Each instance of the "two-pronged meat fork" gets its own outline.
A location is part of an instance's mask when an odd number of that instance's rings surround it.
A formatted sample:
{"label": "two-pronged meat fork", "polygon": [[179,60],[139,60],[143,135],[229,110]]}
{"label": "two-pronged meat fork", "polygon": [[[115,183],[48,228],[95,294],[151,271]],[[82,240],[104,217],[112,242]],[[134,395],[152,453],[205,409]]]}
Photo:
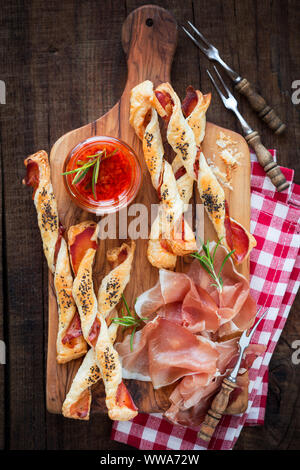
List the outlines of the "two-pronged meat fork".
{"label": "two-pronged meat fork", "polygon": [[198,42],[193,35],[183,26],[181,26],[184,31],[197,46],[209,59],[217,62],[222,66],[229,77],[233,80],[236,90],[243,95],[246,96],[251,106],[276,134],[280,134],[286,127],[280,119],[266,102],[253,88],[246,78],[241,77],[220,58],[219,51],[213,45],[209,43],[203,35],[192,23],[188,21],[189,26],[191,27],[193,31],[203,42],[207,47]]}
{"label": "two-pronged meat fork", "polygon": [[[258,326],[268,311],[267,309],[252,328],[244,331],[240,338],[238,343],[239,347],[239,356],[235,365],[230,375],[223,380],[221,388],[217,395],[215,397],[207,414],[198,434],[200,438],[209,442],[213,434],[228,405],[230,394],[236,387],[237,376],[239,371],[244,352],[250,344],[252,337]],[[261,306],[257,313],[258,314],[262,308]]]}
{"label": "two-pronged meat fork", "polygon": [[254,150],[259,162],[270,179],[278,191],[282,191],[289,187],[289,185],[279,167],[268,150],[264,146],[261,141],[259,134],[251,128],[240,113],[238,109],[237,101],[228,88],[223,80],[216,67],[214,66],[215,71],[228,96],[226,96],[222,93],[211,73],[207,70],[208,75],[220,97],[225,107],[233,112],[238,119],[242,127],[245,138],[248,143]]}

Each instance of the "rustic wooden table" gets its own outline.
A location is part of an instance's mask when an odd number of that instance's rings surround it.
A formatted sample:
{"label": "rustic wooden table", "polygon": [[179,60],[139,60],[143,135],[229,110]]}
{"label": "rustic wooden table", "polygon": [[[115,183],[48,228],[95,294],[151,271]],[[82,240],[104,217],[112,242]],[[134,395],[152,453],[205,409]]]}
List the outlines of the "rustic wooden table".
{"label": "rustic wooden table", "polygon": [[[94,415],[89,423],[72,421],[48,413],[45,408],[45,371],[47,336],[47,270],[36,220],[36,213],[29,194],[20,184],[24,175],[23,158],[41,148],[49,150],[58,137],[70,130],[98,118],[114,104],[121,94],[126,80],[126,63],[120,40],[122,23],[130,11],[147,2],[126,0],[114,1],[93,0],[81,1],[34,0],[30,1],[1,1],[0,16],[0,79],[6,83],[6,105],[0,105],[1,139],[1,218],[2,230],[1,301],[0,337],[7,345],[7,365],[0,365],[0,448],[15,449],[127,449],[125,445],[110,441],[111,421],[105,416]],[[292,82],[300,78],[300,6],[297,0],[236,1],[232,0],[164,0],[156,3],[172,11],[179,23],[190,18],[222,52],[224,59],[259,88],[287,125],[285,134],[277,138],[257,117],[244,99],[240,99],[240,107],[247,120],[261,133],[266,146],[277,149],[280,163],[296,170],[295,182],[300,183],[300,137],[299,106],[291,104]],[[292,341],[300,338],[300,321],[298,317],[300,299],[298,295],[270,364],[270,379],[265,426],[244,429],[234,449],[300,449],[300,365],[292,365]],[[206,92],[211,89],[205,70],[209,64],[206,59],[180,31],[172,72],[172,82],[181,97],[188,83]],[[224,110],[218,97],[213,92],[213,104],[207,116],[215,123],[239,131],[234,115]]]}

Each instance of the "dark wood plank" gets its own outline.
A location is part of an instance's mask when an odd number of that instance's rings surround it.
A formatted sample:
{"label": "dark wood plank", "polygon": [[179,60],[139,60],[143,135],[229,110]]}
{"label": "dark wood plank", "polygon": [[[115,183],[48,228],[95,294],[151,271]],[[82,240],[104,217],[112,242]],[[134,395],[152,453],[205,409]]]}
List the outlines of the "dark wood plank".
{"label": "dark wood plank", "polygon": [[22,188],[21,182],[24,171],[23,166],[23,157],[30,152],[35,145],[34,125],[35,121],[33,94],[34,88],[30,78],[30,45],[28,35],[28,10],[20,3],[6,3],[1,10],[2,19],[1,36],[1,72],[7,85],[6,105],[1,110],[1,129],[3,164],[5,171],[3,181],[4,227],[6,271],[6,293],[4,320],[9,335],[8,348],[8,362],[5,375],[6,413],[6,446],[12,448],[38,449],[45,447],[44,370],[43,312],[43,297],[42,252],[31,195]]}
{"label": "dark wood plank", "polygon": [[[4,193],[3,189],[4,181],[4,173],[3,169],[4,163],[4,159],[3,148],[1,144],[2,140],[1,129],[0,127],[0,173],[1,183],[0,202],[1,210],[0,219],[1,229],[0,233],[1,249],[0,274],[0,346],[1,350],[6,339],[4,332],[4,313],[6,306],[6,298],[5,293],[7,286],[5,273],[6,269],[6,257],[5,232],[5,221],[3,216],[4,212]],[[6,416],[5,411],[5,377],[6,367],[1,360],[3,358],[0,351],[0,449],[5,449],[5,420]],[[0,117],[5,110],[5,104],[0,104]],[[3,18],[0,13],[0,27],[3,27]],[[3,58],[0,50],[0,60]],[[1,81],[5,78],[1,76]]]}
{"label": "dark wood plank", "polygon": [[[282,1],[270,2],[265,1],[256,5],[257,9],[251,8],[254,2],[235,2],[236,30],[238,34],[238,42],[241,46],[238,59],[240,73],[252,81],[287,124],[286,132],[281,136],[275,136],[257,117],[252,111],[245,100],[241,100],[243,113],[248,121],[261,133],[266,146],[278,149],[278,159],[281,164],[295,169],[295,182],[300,182],[299,159],[299,110],[291,101],[291,82],[300,75],[300,61],[299,36],[300,16],[297,2],[293,1],[288,4]],[[265,422],[264,427],[244,428],[236,445],[235,449],[299,449],[300,441],[299,423],[300,419],[299,399],[300,395],[300,383],[296,376],[297,367],[291,363],[292,350],[291,345],[295,338],[299,337],[299,318],[295,315],[299,307],[299,295],[298,295],[271,361],[269,372],[269,389]]]}
{"label": "dark wood plank", "polygon": [[[0,449],[4,449],[5,445],[5,366],[3,363],[3,355],[5,352],[5,350],[3,354],[3,348],[5,348],[4,325],[4,320],[3,315],[5,307],[5,302],[4,293],[6,286],[4,283],[5,259],[6,261],[5,252],[5,240],[3,235],[5,231],[3,213],[4,213],[3,200],[3,191],[1,191],[0,196],[0,204],[1,208],[0,221],[1,230],[0,234],[1,248],[2,253],[0,265]],[[2,148],[0,145],[0,170],[1,184],[3,189],[4,172],[3,171],[3,157]],[[1,107],[6,105],[0,105]]]}

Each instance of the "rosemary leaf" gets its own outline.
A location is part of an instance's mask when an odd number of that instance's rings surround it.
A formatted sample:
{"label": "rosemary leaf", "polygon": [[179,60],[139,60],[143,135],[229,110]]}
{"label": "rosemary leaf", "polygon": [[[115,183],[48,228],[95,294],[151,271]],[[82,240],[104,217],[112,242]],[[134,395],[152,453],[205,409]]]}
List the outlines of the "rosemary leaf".
{"label": "rosemary leaf", "polygon": [[125,308],[128,314],[129,315],[124,315],[124,310],[122,309],[121,311],[123,315],[122,317],[118,317],[112,318],[112,322],[120,325],[124,327],[124,328],[128,328],[133,327],[131,334],[130,341],[130,346],[131,352],[133,349],[133,343],[134,335],[138,326],[143,322],[147,321],[147,319],[145,318],[137,318],[133,315],[123,294],[122,295],[122,299],[125,305]]}
{"label": "rosemary leaf", "polygon": [[235,251],[236,250],[233,250],[227,254],[224,259],[221,265],[220,269],[218,273],[219,278],[221,273],[221,272],[224,267],[224,266],[226,262]]}
{"label": "rosemary leaf", "polygon": [[97,197],[96,196],[95,180],[95,175],[96,165],[94,165],[92,179],[92,191],[95,201]]}
{"label": "rosemary leaf", "polygon": [[217,288],[218,289],[219,289],[219,285],[215,283],[212,283],[211,285]]}
{"label": "rosemary leaf", "polygon": [[80,171],[82,172],[78,172],[74,179],[73,178],[72,184],[76,184],[80,182],[86,175],[89,169],[89,168],[85,169]]}
{"label": "rosemary leaf", "polygon": [[62,175],[76,174],[75,178],[73,179],[72,184],[78,184],[87,174],[89,169],[93,170],[91,183],[92,191],[95,201],[97,197],[96,194],[96,186],[98,181],[100,166],[102,160],[110,157],[116,153],[119,149],[115,149],[115,150],[109,154],[107,154],[106,148],[93,155],[86,156],[87,159],[91,159],[90,161],[86,162],[79,160],[77,162],[78,167],[72,170],[67,171],[62,173]]}
{"label": "rosemary leaf", "polygon": [[127,327],[132,326],[136,323],[134,322],[127,322],[129,321],[122,319],[124,318],[113,318],[113,323],[114,323],[125,326]]}
{"label": "rosemary leaf", "polygon": [[124,296],[124,294],[122,294],[122,299],[125,305],[125,307],[129,315],[132,317],[132,314],[130,310],[127,302]]}
{"label": "rosemary leaf", "polygon": [[211,272],[211,263],[205,257],[198,254],[194,255],[190,255],[197,259],[206,271],[210,274]]}
{"label": "rosemary leaf", "polygon": [[209,248],[206,248],[208,247],[204,244],[203,243],[202,248],[205,254],[208,259],[210,258]]}
{"label": "rosemary leaf", "polygon": [[199,257],[199,261],[203,264],[205,264],[210,270],[211,268],[211,263],[210,259],[203,257],[205,256],[200,256],[202,257]]}
{"label": "rosemary leaf", "polygon": [[221,242],[223,238],[224,237],[221,237],[216,244],[216,246],[215,246],[212,258],[213,263],[214,262],[215,256],[217,249]]}
{"label": "rosemary leaf", "polygon": [[77,172],[82,171],[82,167],[80,167],[69,171],[63,172],[62,175],[64,175],[73,174]]}
{"label": "rosemary leaf", "polygon": [[106,149],[103,150],[96,153],[97,154],[87,156],[86,158],[97,158],[102,155],[104,154],[102,153],[104,153]]}
{"label": "rosemary leaf", "polygon": [[84,165],[69,171],[62,173],[62,175],[66,175],[75,173],[86,169],[89,168],[94,165],[95,162],[89,162]]}
{"label": "rosemary leaf", "polygon": [[96,167],[95,172],[95,184],[97,184],[98,180],[99,173],[100,163],[101,159],[99,158],[98,157],[96,162],[95,169]]}

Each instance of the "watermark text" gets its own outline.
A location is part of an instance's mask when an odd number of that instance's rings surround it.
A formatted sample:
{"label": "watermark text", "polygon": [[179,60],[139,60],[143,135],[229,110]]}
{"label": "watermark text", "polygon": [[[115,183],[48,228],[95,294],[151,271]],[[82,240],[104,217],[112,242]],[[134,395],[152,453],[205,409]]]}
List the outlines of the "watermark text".
{"label": "watermark text", "polygon": [[291,101],[292,100],[293,105],[298,105],[300,102],[300,80],[294,80],[292,83],[292,89],[296,90],[292,93]]}
{"label": "watermark text", "polygon": [[0,104],[6,104],[6,86],[4,81],[2,80],[0,80]]}
{"label": "watermark text", "polygon": [[0,364],[6,364],[6,348],[5,344],[3,340],[0,340]]}

